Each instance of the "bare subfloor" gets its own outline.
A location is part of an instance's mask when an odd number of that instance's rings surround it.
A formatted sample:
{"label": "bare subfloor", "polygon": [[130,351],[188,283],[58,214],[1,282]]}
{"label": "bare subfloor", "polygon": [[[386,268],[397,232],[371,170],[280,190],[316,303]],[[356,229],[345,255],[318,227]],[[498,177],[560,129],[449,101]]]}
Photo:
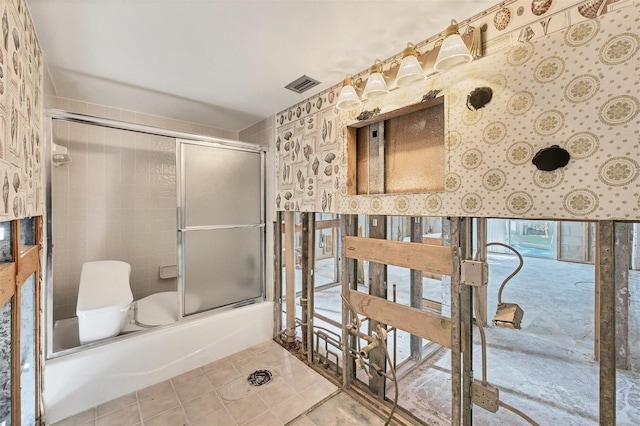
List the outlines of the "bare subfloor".
{"label": "bare subfloor", "polygon": [[[594,265],[573,263],[530,257],[525,257],[523,270],[505,286],[503,302],[516,303],[525,311],[521,329],[515,330],[497,327],[492,324],[499,286],[517,265],[517,259],[513,254],[489,254],[488,323],[486,328],[487,350],[487,381],[500,389],[500,400],[523,412],[540,424],[585,425],[598,423],[599,364],[594,360]],[[399,381],[400,405],[430,424],[450,424],[451,402],[450,351],[442,350]],[[629,336],[630,370],[617,369],[617,425],[640,425],[640,272],[630,271]],[[508,425],[529,424],[503,407],[495,414],[474,406],[473,417],[475,425]],[[318,312],[339,321],[341,317],[340,286],[316,292],[315,303]],[[397,285],[397,301],[407,304],[409,293],[409,273],[407,269],[388,267],[389,300],[393,283]],[[439,282],[425,279],[423,283],[425,297],[446,301]],[[481,348],[477,328],[474,332],[474,378],[482,379]],[[399,332],[397,348],[398,364],[409,356],[409,337]],[[324,273],[321,263],[316,265],[316,276]],[[392,399],[394,390],[391,386],[387,392],[387,398]],[[366,292],[366,285],[359,288]]]}

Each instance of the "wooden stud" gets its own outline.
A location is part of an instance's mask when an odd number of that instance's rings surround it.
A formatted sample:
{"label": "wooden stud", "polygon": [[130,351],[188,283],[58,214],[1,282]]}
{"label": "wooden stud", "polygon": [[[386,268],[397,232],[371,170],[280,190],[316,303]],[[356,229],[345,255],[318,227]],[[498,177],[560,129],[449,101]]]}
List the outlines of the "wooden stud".
{"label": "wooden stud", "polygon": [[20,287],[23,283],[18,281],[17,277],[21,272],[20,268],[21,264],[20,257],[20,245],[21,241],[20,234],[20,223],[18,219],[11,222],[11,248],[13,261],[16,267],[16,287],[13,300],[12,311],[12,334],[11,347],[12,361],[11,365],[12,409],[12,424],[20,426],[21,420],[21,379],[20,374],[21,370],[20,347],[20,317],[21,296]]}
{"label": "wooden stud", "polygon": [[[352,314],[348,306],[343,301],[342,306],[342,334],[343,348],[342,352],[343,368],[343,389],[349,389],[352,381],[355,377],[355,361],[351,355],[351,350],[356,347],[356,338],[349,333],[346,326],[351,323],[351,318]],[[350,289],[357,289],[357,262],[342,255],[342,296],[346,298],[348,297]],[[357,215],[341,215],[341,235],[342,241],[348,236],[356,233],[358,228],[357,221]],[[344,247],[343,241],[342,246]]]}
{"label": "wooden stud", "polygon": [[[410,305],[411,307],[420,309],[423,303],[423,272],[415,269],[411,269],[410,288]],[[410,241],[416,243],[424,243],[422,235],[423,223],[423,219],[419,217],[409,218],[410,224]],[[410,336],[410,357],[414,360],[419,361],[422,357],[422,341],[420,336],[414,335],[413,332]]]}
{"label": "wooden stud", "polygon": [[357,171],[358,167],[357,160],[357,129],[351,127],[347,127],[346,132],[346,154],[347,166],[346,185],[347,195],[356,195],[358,190],[357,185]]}
{"label": "wooden stud", "polygon": [[452,388],[451,425],[459,425],[461,422],[461,375],[462,371],[461,354],[462,348],[461,344],[460,301],[460,258],[458,248],[460,244],[460,218],[452,218],[448,221],[443,221],[443,245],[448,241],[451,249],[451,256],[452,270],[456,272],[451,274],[451,384]]}
{"label": "wooden stud", "polygon": [[4,263],[0,263],[0,306],[3,306],[14,296],[16,288],[16,264],[12,262],[8,262]]}
{"label": "wooden stud", "polygon": [[285,214],[285,258],[286,280],[286,341],[290,343],[296,341],[295,322],[295,250],[294,239],[295,235],[294,228],[294,212],[288,210]]}
{"label": "wooden stud", "polygon": [[314,349],[313,345],[314,329],[314,316],[315,312],[314,303],[315,281],[315,260],[316,228],[315,213],[309,213],[307,219],[307,235],[308,233],[307,243],[307,285],[307,360],[310,365],[314,362]]}
{"label": "wooden stud", "polygon": [[631,255],[630,239],[631,225],[628,223],[616,222],[614,226],[615,238],[614,275],[615,297],[615,330],[616,368],[628,370],[630,368],[631,358],[628,335],[629,329],[629,274]]}
{"label": "wooden stud", "polygon": [[[473,370],[473,306],[472,287],[460,284],[460,310],[459,314],[460,318],[461,336],[462,364],[462,392],[461,396],[462,408],[462,425],[467,426],[471,426],[472,422],[472,392]],[[473,218],[464,218],[460,227],[460,240],[462,241],[460,253],[462,259],[471,259],[473,256]]]}
{"label": "wooden stud", "polygon": [[[369,261],[369,288],[370,294],[386,300],[388,295],[387,292],[387,265],[381,262]],[[387,229],[387,223],[386,216],[378,215],[369,216],[369,236],[371,240],[378,239],[382,241],[386,241]],[[373,373],[373,377],[369,379],[369,390],[381,398],[385,398],[386,377]],[[376,365],[383,371],[387,372],[386,363],[386,356],[383,347],[379,346],[369,353],[369,361],[371,365]],[[369,327],[368,334],[371,335],[376,330],[379,323],[386,330],[386,323],[373,320],[368,322]],[[345,254],[350,253],[350,246],[345,243]]]}
{"label": "wooden stud", "polygon": [[363,315],[376,322],[382,323],[408,332],[412,334],[449,348],[451,347],[451,321],[449,318],[415,308],[402,305],[392,302],[380,297],[365,294],[365,293],[352,290],[349,293],[350,302],[358,313]]}
{"label": "wooden stud", "polygon": [[444,246],[434,246],[425,244],[384,240],[371,238],[347,237],[345,241],[344,251],[346,256],[351,258],[389,265],[397,266],[447,275],[451,275],[451,248]]}
{"label": "wooden stud", "polygon": [[614,280],[615,264],[615,234],[613,221],[599,221],[597,227],[597,231],[599,235],[599,242],[595,250],[599,253],[600,311],[599,327],[600,331],[600,345],[599,349],[600,359],[600,385],[599,420],[601,425],[616,425],[616,386],[615,313],[615,284]]}
{"label": "wooden stud", "polygon": [[302,281],[300,302],[301,310],[301,331],[302,335],[301,340],[302,353],[313,349],[307,347],[309,330],[308,325],[308,298],[307,300],[309,283],[309,239],[308,220],[310,213],[306,212],[300,213],[302,229],[301,230],[301,245],[300,249],[301,253],[301,277]]}
{"label": "wooden stud", "polygon": [[282,331],[282,252],[282,236],[283,226],[282,228],[283,215],[283,211],[276,211],[276,220],[274,224],[274,315],[273,338],[279,340],[281,336]]}

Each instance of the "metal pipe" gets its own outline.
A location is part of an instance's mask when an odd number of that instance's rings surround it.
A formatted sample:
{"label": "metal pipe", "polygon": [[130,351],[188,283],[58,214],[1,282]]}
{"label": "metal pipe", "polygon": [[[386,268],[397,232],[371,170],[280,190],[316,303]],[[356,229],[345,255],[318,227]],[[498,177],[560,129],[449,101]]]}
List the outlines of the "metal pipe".
{"label": "metal pipe", "polygon": [[294,239],[294,213],[288,210],[285,214],[285,260],[286,282],[286,323],[285,338],[288,343],[294,342],[296,338],[295,327],[295,262]]}

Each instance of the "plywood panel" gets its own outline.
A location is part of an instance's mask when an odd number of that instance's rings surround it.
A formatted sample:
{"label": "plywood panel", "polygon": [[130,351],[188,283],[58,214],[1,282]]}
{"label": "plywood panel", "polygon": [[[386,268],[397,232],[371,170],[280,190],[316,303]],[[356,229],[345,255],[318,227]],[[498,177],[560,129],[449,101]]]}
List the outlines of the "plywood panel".
{"label": "plywood panel", "polygon": [[346,257],[397,266],[439,274],[451,275],[451,247],[437,246],[424,244],[371,239],[359,237],[345,237],[344,251]]}
{"label": "plywood panel", "polygon": [[421,337],[449,348],[451,347],[451,326],[450,319],[439,315],[413,308],[397,304],[381,298],[350,290],[349,292],[350,302],[354,310],[363,315],[378,322],[389,325]]}
{"label": "plywood panel", "polygon": [[444,191],[445,158],[444,135],[444,104],[440,103],[427,109],[417,111],[388,120],[385,124],[385,192],[390,193]]}

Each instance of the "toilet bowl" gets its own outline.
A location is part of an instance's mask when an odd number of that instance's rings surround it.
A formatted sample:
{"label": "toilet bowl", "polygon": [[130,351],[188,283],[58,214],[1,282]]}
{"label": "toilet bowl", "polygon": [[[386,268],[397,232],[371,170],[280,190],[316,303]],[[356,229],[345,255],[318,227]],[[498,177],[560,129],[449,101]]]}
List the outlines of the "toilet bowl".
{"label": "toilet bowl", "polygon": [[[178,314],[177,310],[178,298],[176,291],[163,292],[155,293],[138,300],[133,303],[129,321],[124,327],[123,332],[135,331],[144,328],[155,327],[175,323],[178,319]],[[201,305],[200,300],[197,296],[186,293],[186,306],[188,312],[197,311]]]}
{"label": "toilet bowl", "polygon": [[78,333],[80,344],[84,344],[118,335],[125,323],[133,297],[129,282],[131,267],[128,263],[120,261],[96,261],[83,263],[80,280],[76,313],[78,320]]}
{"label": "toilet bowl", "polygon": [[[175,323],[178,319],[177,306],[178,302],[177,291],[172,291],[155,293],[134,302],[129,281],[131,267],[128,263],[120,261],[97,261],[85,263],[82,269],[76,310],[78,335],[80,344],[85,344],[95,341],[142,329]],[[185,296],[185,301],[187,312],[197,312],[201,304],[198,297],[187,292]]]}

